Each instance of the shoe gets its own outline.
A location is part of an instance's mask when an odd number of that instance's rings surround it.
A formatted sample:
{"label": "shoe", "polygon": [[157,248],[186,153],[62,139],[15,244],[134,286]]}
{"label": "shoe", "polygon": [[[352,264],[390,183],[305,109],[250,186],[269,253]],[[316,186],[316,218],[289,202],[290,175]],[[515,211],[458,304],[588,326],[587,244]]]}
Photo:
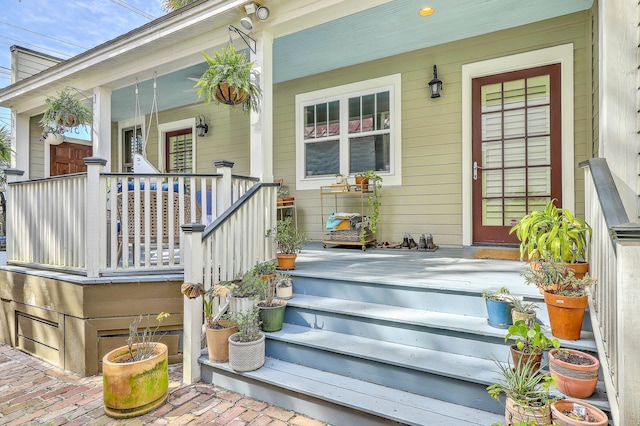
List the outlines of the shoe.
{"label": "shoe", "polygon": [[422,234],[419,240],[418,249],[419,250],[425,250],[427,249],[427,245],[426,238],[424,234]]}
{"label": "shoe", "polygon": [[405,234],[403,240],[403,241],[400,245],[401,248],[410,248],[409,238],[408,234]]}
{"label": "shoe", "polygon": [[439,247],[434,244],[432,233],[431,235],[430,233],[426,240],[426,246],[427,250],[429,250],[433,251],[437,249]]}
{"label": "shoe", "polygon": [[418,245],[413,238],[409,235],[408,237],[409,247],[411,249],[415,249],[419,246]]}

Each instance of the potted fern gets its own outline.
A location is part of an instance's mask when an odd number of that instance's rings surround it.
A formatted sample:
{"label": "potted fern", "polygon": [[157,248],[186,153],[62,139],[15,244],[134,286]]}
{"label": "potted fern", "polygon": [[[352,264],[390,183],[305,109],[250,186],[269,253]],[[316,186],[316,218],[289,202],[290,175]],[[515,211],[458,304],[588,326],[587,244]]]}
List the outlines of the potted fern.
{"label": "potted fern", "polygon": [[199,97],[203,99],[206,104],[214,100],[223,104],[231,106],[240,105],[247,105],[246,111],[252,110],[257,111],[259,106],[261,91],[258,83],[260,78],[259,73],[253,69],[254,63],[249,61],[243,51],[237,52],[232,43],[215,51],[212,57],[204,52],[200,52],[208,65],[208,69],[203,73],[194,87],[199,89],[197,93]]}
{"label": "potted fern", "polygon": [[[46,133],[63,134],[70,129],[81,125],[86,128],[87,125],[92,122],[93,116],[92,109],[84,105],[82,101],[74,98],[68,89],[64,89],[55,96],[50,96],[46,97],[45,102],[47,106],[40,123],[44,128]],[[46,137],[45,132],[42,137]]]}

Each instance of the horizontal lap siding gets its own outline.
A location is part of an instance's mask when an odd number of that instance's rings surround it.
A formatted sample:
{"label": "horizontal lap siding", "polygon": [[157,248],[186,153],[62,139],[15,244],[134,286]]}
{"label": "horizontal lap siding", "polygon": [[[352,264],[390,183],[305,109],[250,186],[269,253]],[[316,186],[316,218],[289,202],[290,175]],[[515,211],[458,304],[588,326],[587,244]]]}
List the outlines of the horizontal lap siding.
{"label": "horizontal lap siding", "polygon": [[[403,186],[392,187],[383,185],[380,223],[378,227],[378,240],[401,241],[404,233],[413,233],[414,239],[422,233],[432,233],[437,245],[462,245],[462,156],[461,69],[464,64],[570,43],[574,43],[575,143],[576,211],[581,216],[584,209],[583,177],[577,168],[578,163],[589,157],[591,119],[589,115],[590,90],[588,84],[588,12],[582,12],[550,20],[400,55],[279,84],[274,91],[274,177],[282,179],[296,200],[299,225],[309,231],[310,236],[318,241],[321,237],[321,224],[319,190],[295,191],[295,95],[324,88],[397,73],[402,73],[402,160]],[[432,78],[432,64],[438,65],[438,75],[444,85],[442,98],[430,100],[426,83]]]}

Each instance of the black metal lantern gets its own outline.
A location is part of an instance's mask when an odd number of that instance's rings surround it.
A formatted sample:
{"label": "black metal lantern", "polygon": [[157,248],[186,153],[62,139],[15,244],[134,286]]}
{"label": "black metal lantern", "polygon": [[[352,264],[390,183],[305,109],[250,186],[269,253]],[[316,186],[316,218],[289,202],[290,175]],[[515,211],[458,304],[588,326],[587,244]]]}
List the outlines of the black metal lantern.
{"label": "black metal lantern", "polygon": [[208,126],[205,121],[203,124],[204,118],[203,116],[199,116],[199,124],[196,125],[197,135],[199,137],[203,137],[207,135],[208,131]]}
{"label": "black metal lantern", "polygon": [[433,98],[437,98],[441,96],[442,86],[442,82],[437,76],[437,67],[435,64],[433,67],[433,79],[428,83],[430,91],[430,97]]}

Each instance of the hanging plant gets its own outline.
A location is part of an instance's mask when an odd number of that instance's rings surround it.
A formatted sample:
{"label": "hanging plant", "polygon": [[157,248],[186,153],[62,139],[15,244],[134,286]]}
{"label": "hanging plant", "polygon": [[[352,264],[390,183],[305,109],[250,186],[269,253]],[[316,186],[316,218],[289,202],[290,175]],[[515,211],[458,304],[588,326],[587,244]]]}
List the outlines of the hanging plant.
{"label": "hanging plant", "polygon": [[80,125],[85,126],[92,122],[93,116],[92,109],[84,105],[81,100],[75,99],[71,94],[68,89],[64,89],[55,96],[47,97],[45,100],[47,107],[40,122],[43,127],[57,130],[53,132],[50,129],[49,132],[59,134],[61,130],[63,134],[67,129],[76,127]]}
{"label": "hanging plant", "polygon": [[201,52],[209,67],[200,78],[194,87],[199,89],[197,93],[199,97],[203,99],[206,104],[214,100],[229,106],[246,105],[245,111],[258,111],[261,93],[258,83],[260,75],[253,67],[254,63],[249,61],[243,51],[239,52],[230,44],[214,52],[214,56],[209,56],[205,52]]}

